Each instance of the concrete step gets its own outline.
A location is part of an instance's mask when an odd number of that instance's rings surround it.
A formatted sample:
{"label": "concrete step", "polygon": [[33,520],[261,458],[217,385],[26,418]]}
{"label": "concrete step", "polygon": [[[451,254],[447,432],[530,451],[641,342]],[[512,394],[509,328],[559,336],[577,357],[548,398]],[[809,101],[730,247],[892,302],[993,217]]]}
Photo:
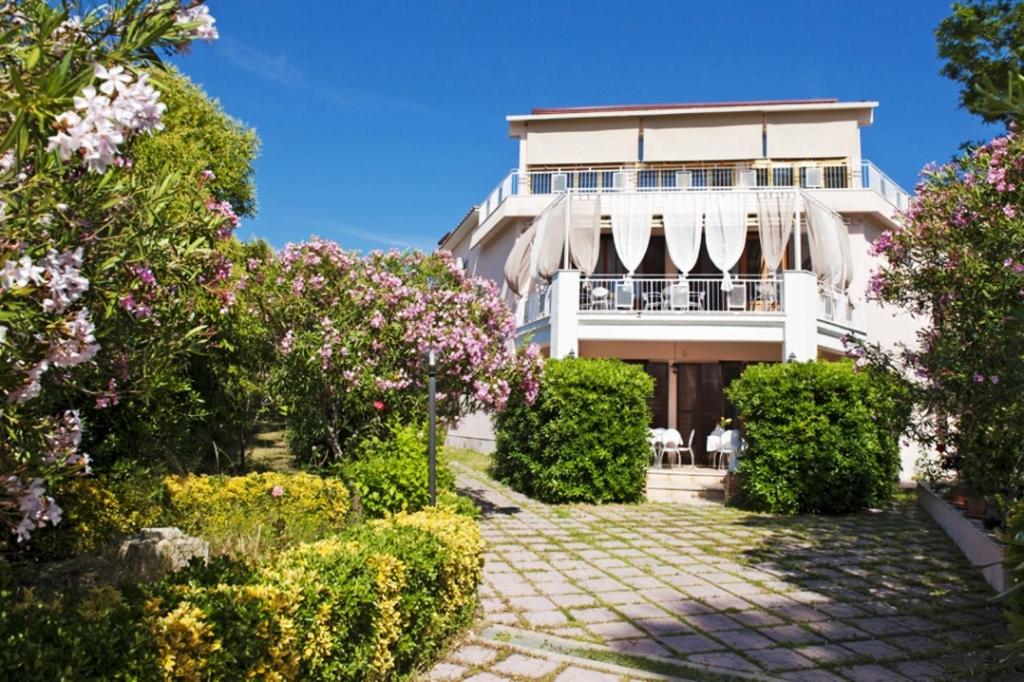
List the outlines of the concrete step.
{"label": "concrete step", "polygon": [[665,502],[688,502],[711,501],[720,502],[724,500],[724,481],[725,471],[705,468],[683,467],[671,469],[648,469],[646,480],[647,500]]}

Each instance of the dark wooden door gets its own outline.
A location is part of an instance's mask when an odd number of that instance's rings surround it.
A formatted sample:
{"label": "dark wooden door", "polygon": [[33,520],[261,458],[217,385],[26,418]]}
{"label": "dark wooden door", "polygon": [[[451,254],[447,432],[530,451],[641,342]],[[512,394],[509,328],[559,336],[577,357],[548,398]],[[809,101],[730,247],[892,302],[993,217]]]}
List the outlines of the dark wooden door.
{"label": "dark wooden door", "polygon": [[649,404],[652,415],[652,428],[667,428],[669,413],[669,362],[647,362],[644,366],[645,370],[654,381],[654,392]]}
{"label": "dark wooden door", "polygon": [[722,366],[718,363],[677,363],[677,412],[676,419],[677,429],[682,435],[684,441],[688,441],[691,430],[694,431],[693,449],[699,460],[706,463],[706,437],[713,429],[723,414],[723,379]]}

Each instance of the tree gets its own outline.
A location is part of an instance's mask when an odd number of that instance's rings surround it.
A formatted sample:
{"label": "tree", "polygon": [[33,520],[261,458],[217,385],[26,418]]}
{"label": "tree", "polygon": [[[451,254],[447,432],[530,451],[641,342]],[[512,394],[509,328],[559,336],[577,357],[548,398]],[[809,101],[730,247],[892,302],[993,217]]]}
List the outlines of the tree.
{"label": "tree", "polygon": [[987,122],[1010,122],[1024,110],[1024,101],[1021,97],[1019,76],[1024,69],[1024,3],[1014,0],[971,0],[953,5],[953,14],[942,21],[935,31],[939,56],[946,61],[939,73],[961,84],[961,106],[972,113],[980,116]]}
{"label": "tree", "polygon": [[898,369],[913,379],[913,395],[920,414],[915,424],[916,438],[944,455],[943,464],[981,494],[1008,493],[1015,498],[1024,493],[1024,304],[1024,139],[1012,130],[945,166],[928,169],[905,217],[905,226],[882,235],[874,244],[876,254],[883,257],[883,266],[870,279],[870,295],[878,300],[901,307],[925,322],[916,343],[887,352],[875,345],[854,350],[866,362]]}
{"label": "tree", "polygon": [[[87,473],[89,460],[80,447],[90,421],[81,417],[83,409],[102,410],[127,401],[146,407],[174,386],[179,360],[207,337],[209,325],[202,311],[215,304],[226,277],[221,258],[213,248],[233,221],[198,180],[171,173],[148,179],[131,172],[133,143],[161,127],[165,106],[145,71],[160,66],[159,51],[180,50],[195,38],[215,39],[214,19],[200,2],[116,0],[77,17],[78,4],[25,0],[0,7],[0,264],[0,387],[6,399],[0,407],[0,522],[11,524],[20,540],[40,526],[60,520],[60,507],[45,491],[59,477]],[[126,450],[141,444],[123,439],[119,445]]]}
{"label": "tree", "polygon": [[475,410],[501,410],[515,386],[521,386],[530,403],[537,394],[539,363],[535,345],[518,355],[514,347],[515,322],[505,302],[497,294],[492,281],[467,276],[449,253],[374,252],[365,257],[341,249],[336,243],[316,239],[284,248],[272,277],[278,288],[276,311],[280,321],[280,355],[275,382],[289,425],[290,445],[299,457],[313,461],[341,460],[352,441],[382,433],[389,414],[413,420],[425,418],[427,380],[423,357],[432,346],[438,357],[437,406],[441,420],[451,420]]}

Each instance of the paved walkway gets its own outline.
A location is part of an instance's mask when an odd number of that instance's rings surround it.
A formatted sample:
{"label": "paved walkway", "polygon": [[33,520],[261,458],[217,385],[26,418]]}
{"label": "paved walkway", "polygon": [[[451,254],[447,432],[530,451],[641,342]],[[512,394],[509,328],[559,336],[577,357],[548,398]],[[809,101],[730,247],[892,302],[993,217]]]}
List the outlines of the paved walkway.
{"label": "paved walkway", "polygon": [[[739,675],[788,680],[949,680],[992,679],[982,666],[1003,656],[993,645],[1006,636],[1000,609],[987,601],[992,593],[938,528],[911,503],[900,503],[890,510],[839,517],[779,517],[747,513],[715,505],[698,506],[657,504],[593,506],[582,505],[548,506],[520,496],[477,471],[456,463],[460,487],[484,506],[483,531],[488,543],[482,601],[484,614],[478,635],[430,673],[433,678],[483,681],[510,679],[605,680],[650,676],[580,670],[571,659],[546,657],[546,649],[510,648],[504,645],[522,634],[546,635],[589,652],[585,656],[689,679],[729,679]],[[669,664],[695,664],[722,675],[687,674]]]}

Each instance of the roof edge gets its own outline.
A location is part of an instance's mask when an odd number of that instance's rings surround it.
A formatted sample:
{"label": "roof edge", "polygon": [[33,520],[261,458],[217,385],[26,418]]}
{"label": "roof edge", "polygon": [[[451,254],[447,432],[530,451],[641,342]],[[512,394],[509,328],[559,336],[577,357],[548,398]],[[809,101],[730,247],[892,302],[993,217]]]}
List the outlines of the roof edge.
{"label": "roof edge", "polygon": [[577,118],[601,118],[646,115],[660,116],[728,112],[773,111],[794,111],[872,109],[877,108],[879,102],[870,100],[842,102],[834,98],[787,100],[677,104],[625,105],[548,108],[533,108],[530,114],[510,115],[506,116],[507,121],[551,120]]}

